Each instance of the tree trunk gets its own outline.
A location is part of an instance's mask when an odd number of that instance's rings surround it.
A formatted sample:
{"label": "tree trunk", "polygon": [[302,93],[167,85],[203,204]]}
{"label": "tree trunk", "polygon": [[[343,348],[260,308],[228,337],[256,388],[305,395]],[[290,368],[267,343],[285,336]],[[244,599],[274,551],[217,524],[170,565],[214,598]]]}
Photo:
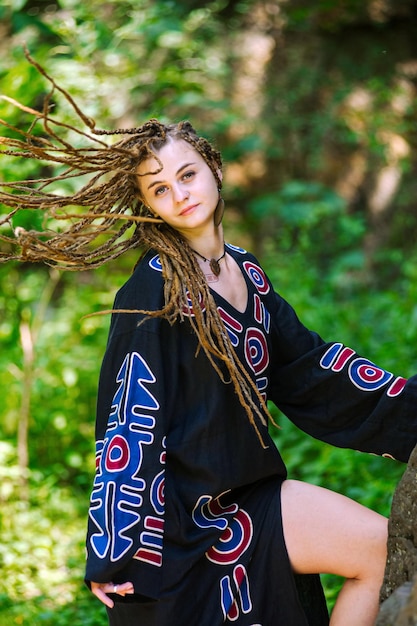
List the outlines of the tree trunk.
{"label": "tree trunk", "polygon": [[33,382],[34,354],[33,335],[30,327],[28,323],[22,320],[20,324],[20,337],[23,354],[22,395],[17,437],[17,446],[20,484],[20,496],[23,501],[28,501],[28,475],[29,461],[28,438],[31,403],[31,389]]}
{"label": "tree trunk", "polygon": [[17,449],[21,491],[20,496],[22,501],[27,501],[29,497],[28,477],[29,463],[29,433],[32,389],[35,376],[35,350],[40,331],[52,296],[60,277],[59,270],[51,269],[49,273],[49,277],[41,294],[37,309],[31,324],[23,318],[20,323],[20,338],[23,354],[22,377],[22,390],[20,411],[17,435]]}
{"label": "tree trunk", "polygon": [[388,528],[388,555],[383,584],[381,590],[381,598],[383,603],[375,626],[415,626],[417,622],[417,502],[416,494],[417,478],[417,445],[411,455],[406,469],[394,493]]}

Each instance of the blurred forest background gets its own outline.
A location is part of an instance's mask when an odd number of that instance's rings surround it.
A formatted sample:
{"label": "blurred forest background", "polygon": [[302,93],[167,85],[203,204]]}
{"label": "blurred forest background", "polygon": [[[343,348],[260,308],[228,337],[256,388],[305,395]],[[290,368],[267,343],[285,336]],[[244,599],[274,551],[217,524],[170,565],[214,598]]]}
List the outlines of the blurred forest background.
{"label": "blurred forest background", "polygon": [[[341,340],[386,369],[408,377],[417,371],[417,214],[415,203],[417,192],[417,0],[181,0],[88,0],[0,0],[0,92],[38,109],[48,88],[45,81],[24,58],[23,45],[103,128],[137,126],[151,117],[174,121],[188,117],[202,134],[215,141],[224,154],[227,239],[258,254],[279,292],[293,303],[304,323],[328,339]],[[0,264],[0,574],[0,625],[100,626],[106,623],[104,610],[83,585],[84,539],[89,492],[94,468],[94,423],[96,384],[109,324],[108,316],[82,317],[111,307],[115,291],[127,278],[138,255],[130,253],[99,270],[71,273],[36,264]],[[308,438],[276,413],[282,428],[275,436],[291,475],[340,491],[385,514],[389,514],[392,493],[404,469],[400,463],[350,451],[337,450]],[[38,175],[42,165],[24,163],[0,155],[0,177],[7,181]],[[0,117],[20,128],[28,128],[31,119],[6,100],[0,101]],[[72,120],[68,106],[57,97],[54,108],[60,120]],[[323,577],[330,606],[341,581]],[[12,225],[36,226],[40,217],[27,213]]]}

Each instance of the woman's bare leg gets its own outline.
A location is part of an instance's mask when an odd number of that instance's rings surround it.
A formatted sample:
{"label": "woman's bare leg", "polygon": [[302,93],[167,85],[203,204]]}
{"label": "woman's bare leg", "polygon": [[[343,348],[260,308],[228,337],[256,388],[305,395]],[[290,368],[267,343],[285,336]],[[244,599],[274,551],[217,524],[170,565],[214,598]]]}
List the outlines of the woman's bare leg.
{"label": "woman's bare leg", "polygon": [[386,559],[387,519],[342,495],[323,488],[292,480],[286,480],[282,487],[282,513],[284,533],[287,549],[293,569],[298,573],[329,573],[339,575],[346,579],[333,610],[330,622],[331,626],[373,626],[378,612],[379,592],[382,583]]}

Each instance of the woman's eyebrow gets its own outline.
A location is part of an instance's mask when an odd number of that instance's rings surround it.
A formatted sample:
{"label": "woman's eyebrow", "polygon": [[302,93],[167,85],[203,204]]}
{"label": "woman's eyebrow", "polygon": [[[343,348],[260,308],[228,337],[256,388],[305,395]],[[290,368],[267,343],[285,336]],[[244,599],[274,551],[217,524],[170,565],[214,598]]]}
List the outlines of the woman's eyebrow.
{"label": "woman's eyebrow", "polygon": [[[177,170],[176,175],[177,177],[180,172],[190,166],[195,165],[194,161],[183,165]],[[153,181],[153,182],[149,184],[147,188],[148,190],[155,186],[156,185],[163,184],[164,181]]]}

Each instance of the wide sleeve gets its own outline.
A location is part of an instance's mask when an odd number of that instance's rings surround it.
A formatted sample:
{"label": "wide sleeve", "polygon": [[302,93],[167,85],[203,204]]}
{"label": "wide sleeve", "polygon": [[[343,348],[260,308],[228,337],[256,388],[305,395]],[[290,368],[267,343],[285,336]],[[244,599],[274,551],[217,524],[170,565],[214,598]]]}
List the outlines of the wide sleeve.
{"label": "wide sleeve", "polygon": [[[176,386],[174,361],[176,348],[170,346],[173,335],[167,322],[153,318],[144,320],[139,313],[113,313],[108,343],[101,369],[98,394],[96,425],[96,471],[91,497],[88,523],[86,580],[99,582],[118,581],[127,574],[131,580],[132,562],[140,585],[135,584],[135,592],[153,597],[157,596],[160,583],[164,527],[164,480],[166,423],[170,413]],[[116,297],[114,309],[137,309],[153,300],[160,292],[158,283],[152,282],[151,298],[144,297],[137,280],[132,278]]]}
{"label": "wide sleeve", "polygon": [[317,335],[304,327],[289,304],[278,295],[274,294],[272,322],[272,350],[269,397],[291,421],[308,434],[333,445],[391,457],[406,462],[417,441],[417,377],[413,375],[409,380],[385,370],[341,343],[324,341]]}

